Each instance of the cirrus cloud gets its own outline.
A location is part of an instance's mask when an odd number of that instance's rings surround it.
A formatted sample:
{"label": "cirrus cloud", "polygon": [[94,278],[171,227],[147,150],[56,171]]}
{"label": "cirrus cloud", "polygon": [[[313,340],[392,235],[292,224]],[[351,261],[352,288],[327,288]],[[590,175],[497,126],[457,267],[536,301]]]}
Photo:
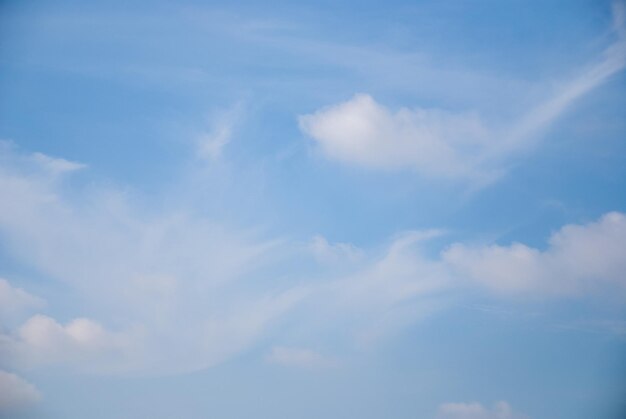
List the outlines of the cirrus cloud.
{"label": "cirrus cloud", "polygon": [[533,148],[548,128],[574,104],[585,95],[604,83],[626,66],[626,44],[623,3],[615,2],[613,9],[612,33],[615,39],[602,53],[600,57],[592,61],[565,82],[551,83],[548,96],[513,120],[503,121],[487,120],[476,112],[422,107],[391,109],[379,103],[369,95],[361,93],[344,102],[322,108],[312,113],[299,116],[298,120],[301,131],[314,140],[326,157],[345,163],[375,169],[393,170],[410,169],[425,177],[464,180],[478,187],[491,183],[504,173],[515,158]]}
{"label": "cirrus cloud", "polygon": [[[52,281],[62,282],[86,303],[67,322],[40,313],[0,336],[3,362],[10,368],[43,365],[65,365],[88,371],[93,363],[105,372],[174,373],[208,368],[256,345],[291,318],[299,328],[306,323],[306,337],[291,343],[301,347],[326,336],[346,336],[352,345],[372,342],[445,307],[447,299],[462,287],[479,285],[498,294],[562,296],[616,288],[622,289],[626,243],[626,215],[615,212],[589,224],[565,226],[550,238],[547,251],[520,244],[477,246],[454,242],[435,256],[425,251],[428,240],[442,236],[440,229],[399,233],[383,248],[360,249],[349,243],[330,243],[320,235],[304,246],[278,238],[262,240],[201,216],[164,211],[148,212],[132,204],[132,199],[118,191],[90,190],[79,196],[63,194],[62,181],[53,182],[29,165],[22,167],[28,156],[11,156],[12,151],[1,157],[14,163],[0,169],[0,192],[9,204],[0,206],[0,234],[12,256]],[[0,290],[25,297],[9,285]]]}

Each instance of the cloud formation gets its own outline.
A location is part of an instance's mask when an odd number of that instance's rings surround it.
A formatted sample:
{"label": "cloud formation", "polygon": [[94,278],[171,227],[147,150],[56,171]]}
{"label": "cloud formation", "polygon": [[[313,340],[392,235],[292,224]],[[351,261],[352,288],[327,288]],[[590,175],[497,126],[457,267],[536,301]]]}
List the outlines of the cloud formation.
{"label": "cloud formation", "polygon": [[442,254],[442,259],[460,276],[474,281],[498,292],[512,294],[538,293],[543,294],[578,294],[592,292],[613,287],[623,292],[626,287],[626,214],[612,212],[601,217],[598,221],[583,225],[567,225],[551,236],[546,250],[540,250],[517,242],[507,246],[492,245],[488,246],[472,246],[461,244],[454,244]]}
{"label": "cloud formation", "polygon": [[[104,369],[138,371],[173,371],[201,369],[214,364],[247,347],[282,314],[302,297],[297,289],[282,290],[272,286],[259,290],[254,279],[262,278],[271,282],[271,274],[263,272],[269,262],[279,260],[279,241],[257,239],[249,232],[227,228],[207,219],[175,210],[154,214],[132,206],[124,192],[109,188],[88,189],[77,200],[63,194],[62,181],[32,165],[31,155],[5,148],[1,157],[10,163],[0,167],[0,195],[7,199],[0,209],[0,233],[12,257],[30,266],[51,281],[58,281],[73,290],[90,309],[90,314],[77,313],[78,317],[99,318],[104,320],[81,320],[62,325],[49,317],[35,316],[18,330],[10,330],[2,338],[13,348],[25,348],[14,352],[45,363],[66,361],[59,358],[64,354],[95,354],[95,349],[120,347],[119,340],[124,340],[124,351],[118,351],[119,359],[99,363]],[[66,357],[83,369],[85,356],[70,356]]]}
{"label": "cloud formation", "polygon": [[614,3],[613,33],[616,39],[603,53],[601,58],[591,63],[574,77],[556,87],[552,87],[550,96],[513,121],[495,124],[485,122],[484,117],[475,112],[461,112],[452,110],[418,107],[393,110],[379,103],[369,95],[361,93],[344,102],[324,108],[298,118],[300,129],[316,142],[325,157],[345,163],[369,168],[389,170],[408,169],[430,178],[463,179],[474,185],[481,186],[492,182],[505,172],[512,159],[535,146],[543,133],[576,101],[605,82],[626,66],[626,42],[622,3]]}
{"label": "cloud formation", "polygon": [[16,332],[9,335],[0,335],[0,352],[3,364],[26,369],[42,366],[55,366],[62,365],[96,372],[105,370],[111,367],[111,359],[115,360],[113,365],[117,364],[128,357],[129,343],[125,336],[117,335],[107,331],[99,324],[91,319],[79,318],[73,320],[64,325],[60,324],[51,317],[43,315],[35,315],[18,328]]}
{"label": "cloud formation", "polygon": [[330,158],[367,167],[386,169],[411,168],[425,175],[452,177],[471,175],[474,170],[471,160],[477,158],[476,152],[481,150],[486,139],[486,131],[480,119],[474,114],[457,114],[437,109],[412,109],[402,108],[395,113],[377,103],[370,95],[358,94],[348,101],[299,118],[300,127],[305,133],[318,142],[323,152]]}
{"label": "cloud formation", "polygon": [[332,264],[341,262],[342,263],[354,263],[359,261],[364,256],[362,250],[349,243],[329,243],[326,238],[320,235],[316,235],[311,242],[310,247],[317,260],[323,263]]}
{"label": "cloud formation", "polygon": [[41,308],[44,304],[43,300],[30,294],[22,289],[13,287],[6,279],[0,278],[0,324],[7,323],[11,323],[22,317],[25,314],[37,309]]}
{"label": "cloud formation", "polygon": [[32,154],[32,160],[41,167],[47,170],[55,175],[72,172],[86,168],[84,164],[71,161],[60,158],[56,158],[46,155],[42,153],[37,152]]}
{"label": "cloud formation", "polygon": [[[430,239],[443,236],[440,230],[400,232],[385,246],[364,250],[348,243],[330,243],[320,235],[306,246],[275,238],[263,239],[197,215],[171,211],[150,212],[134,204],[128,196],[114,189],[88,189],[83,194],[68,196],[63,193],[63,181],[34,167],[29,155],[5,149],[2,158],[11,162],[0,169],[0,193],[8,203],[0,207],[0,232],[10,254],[52,281],[60,281],[84,301],[79,311],[73,313],[69,321],[58,321],[43,312],[39,299],[0,281],[0,297],[12,301],[25,310],[24,323],[14,322],[0,337],[5,368],[28,368],[40,365],[63,365],[91,372],[97,364],[99,372],[174,373],[208,368],[252,347],[272,333],[289,332],[289,327],[308,330],[304,340],[290,343],[307,348],[307,340],[338,336],[349,345],[369,344],[446,307],[446,299],[457,290],[478,285],[496,294],[558,296],[617,289],[623,296],[626,253],[626,215],[612,212],[589,224],[565,226],[551,237],[546,251],[519,244],[478,246],[455,242],[434,256],[424,250]],[[296,361],[308,356],[282,348],[272,358]]]}
{"label": "cloud formation", "polygon": [[237,123],[241,119],[243,111],[243,105],[239,103],[229,109],[213,114],[210,123],[210,129],[198,136],[197,141],[197,153],[200,158],[212,160],[218,159],[221,155],[224,148],[232,141],[233,132]]}

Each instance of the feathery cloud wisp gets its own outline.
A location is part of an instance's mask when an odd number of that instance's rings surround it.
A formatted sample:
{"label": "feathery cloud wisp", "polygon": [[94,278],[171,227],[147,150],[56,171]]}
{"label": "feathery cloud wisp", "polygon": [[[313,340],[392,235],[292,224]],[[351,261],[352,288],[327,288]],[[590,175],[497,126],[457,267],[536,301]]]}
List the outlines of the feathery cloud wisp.
{"label": "feathery cloud wisp", "polygon": [[536,146],[543,133],[573,104],[585,95],[604,83],[614,74],[624,69],[626,65],[626,41],[622,3],[615,3],[613,33],[617,39],[605,49],[599,59],[592,62],[576,76],[554,89],[551,95],[517,119],[504,124],[504,128],[496,128],[475,112],[460,112],[441,109],[419,108],[404,108],[394,111],[380,104],[367,94],[358,94],[347,101],[299,117],[299,128],[315,141],[325,156],[344,163],[385,170],[409,169],[430,178],[463,179],[475,185],[481,186],[496,180],[505,170],[507,165],[520,153],[524,153]]}

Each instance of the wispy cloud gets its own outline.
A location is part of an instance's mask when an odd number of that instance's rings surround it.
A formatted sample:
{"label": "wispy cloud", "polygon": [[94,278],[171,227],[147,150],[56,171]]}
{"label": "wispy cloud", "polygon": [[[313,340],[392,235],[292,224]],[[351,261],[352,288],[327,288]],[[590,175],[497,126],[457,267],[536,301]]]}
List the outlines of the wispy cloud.
{"label": "wispy cloud", "polygon": [[327,239],[321,235],[317,235],[311,240],[310,247],[317,260],[323,263],[333,264],[336,263],[356,263],[364,257],[363,251],[350,243],[329,243]]}
{"label": "wispy cloud", "polygon": [[[104,317],[104,322],[88,321],[62,325],[48,317],[36,317],[5,337],[20,346],[37,347],[37,353],[69,352],[60,348],[90,346],[94,342],[78,339],[74,332],[82,330],[94,338],[102,334],[102,328],[113,334],[128,337],[133,351],[123,353],[117,363],[101,363],[97,365],[114,370],[154,370],[158,364],[163,371],[199,369],[216,363],[245,348],[301,297],[297,290],[284,291],[272,286],[255,291],[249,275],[271,278],[268,273],[260,274],[269,261],[280,260],[277,240],[259,240],[250,232],[226,228],[213,221],[176,211],[152,214],[131,205],[125,192],[108,188],[89,189],[78,201],[65,196],[59,183],[48,181],[48,175],[24,163],[29,157],[6,149],[3,158],[13,162],[0,170],[0,194],[7,200],[0,208],[0,230],[12,256],[54,281],[59,281],[77,292],[84,301],[89,301],[91,315],[77,313],[79,317]],[[125,321],[110,328],[112,306]],[[56,360],[56,356],[41,355],[42,360]],[[164,356],[169,359],[173,356],[182,362],[165,362]],[[49,336],[51,340],[41,341],[37,336]]]}
{"label": "wispy cloud", "polygon": [[229,109],[214,113],[210,118],[208,130],[198,136],[196,141],[197,145],[197,153],[200,158],[215,160],[220,157],[224,149],[231,141],[236,126],[240,121],[245,111],[242,102],[236,104]]}
{"label": "wispy cloud", "polygon": [[520,155],[535,147],[547,130],[576,102],[603,83],[626,66],[626,38],[624,34],[623,3],[614,3],[614,14],[613,35],[616,39],[602,54],[598,60],[592,62],[575,77],[555,88],[551,95],[517,119],[504,124],[487,123],[484,117],[475,112],[461,112],[442,109],[417,107],[392,110],[382,105],[366,94],[358,94],[348,101],[321,109],[311,114],[299,116],[300,129],[315,141],[325,156],[344,163],[385,170],[409,169],[429,178],[461,179],[479,187],[492,182],[504,173],[508,165]]}
{"label": "wispy cloud", "polygon": [[0,324],[9,324],[28,313],[41,308],[45,304],[43,300],[27,292],[20,288],[13,287],[6,279],[0,278]]}
{"label": "wispy cloud", "polygon": [[[68,321],[61,322],[46,314],[38,299],[2,281],[0,291],[30,310],[27,321],[13,324],[1,335],[4,360],[9,368],[59,364],[90,371],[95,364],[99,372],[172,373],[207,368],[255,346],[269,336],[290,335],[288,324],[307,325],[306,340],[293,342],[295,348],[306,347],[307,340],[339,335],[350,346],[368,345],[446,307],[446,298],[458,289],[480,285],[497,294],[556,296],[615,288],[622,290],[626,242],[626,215],[612,212],[592,224],[566,226],[550,238],[546,252],[520,244],[476,247],[454,242],[438,255],[429,255],[424,248],[430,239],[443,237],[441,230],[407,231],[392,238],[386,246],[362,250],[349,243],[330,243],[319,235],[306,245],[275,238],[262,239],[246,231],[221,225],[218,220],[174,211],[141,209],[126,192],[96,188],[71,197],[63,193],[62,182],[49,182],[47,173],[33,167],[29,154],[5,148],[2,159],[13,162],[0,169],[0,193],[8,203],[0,207],[0,231],[11,255],[52,281],[61,281],[86,302]],[[311,357],[279,349],[279,358],[297,360]]]}
{"label": "wispy cloud", "polygon": [[626,43],[624,15],[624,2],[613,2],[613,21],[612,32],[616,40],[604,50],[600,58],[578,71],[579,75],[560,84],[553,95],[532,109],[504,133],[500,142],[486,154],[486,159],[498,159],[507,156],[516,151],[527,149],[534,145],[543,132],[547,129],[576,102],[585,95],[604,83],[614,74],[623,70],[626,65]]}

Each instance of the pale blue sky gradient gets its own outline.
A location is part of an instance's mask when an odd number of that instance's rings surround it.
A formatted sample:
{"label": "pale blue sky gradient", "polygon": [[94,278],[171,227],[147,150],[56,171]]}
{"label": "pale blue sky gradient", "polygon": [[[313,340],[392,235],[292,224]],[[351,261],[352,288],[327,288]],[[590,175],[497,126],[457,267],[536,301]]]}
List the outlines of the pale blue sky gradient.
{"label": "pale blue sky gradient", "polygon": [[625,3],[593,0],[503,1],[218,2],[114,1],[99,4],[62,0],[6,1],[0,5],[0,388],[0,418],[293,418],[536,419],[617,418],[626,411],[626,75]]}

